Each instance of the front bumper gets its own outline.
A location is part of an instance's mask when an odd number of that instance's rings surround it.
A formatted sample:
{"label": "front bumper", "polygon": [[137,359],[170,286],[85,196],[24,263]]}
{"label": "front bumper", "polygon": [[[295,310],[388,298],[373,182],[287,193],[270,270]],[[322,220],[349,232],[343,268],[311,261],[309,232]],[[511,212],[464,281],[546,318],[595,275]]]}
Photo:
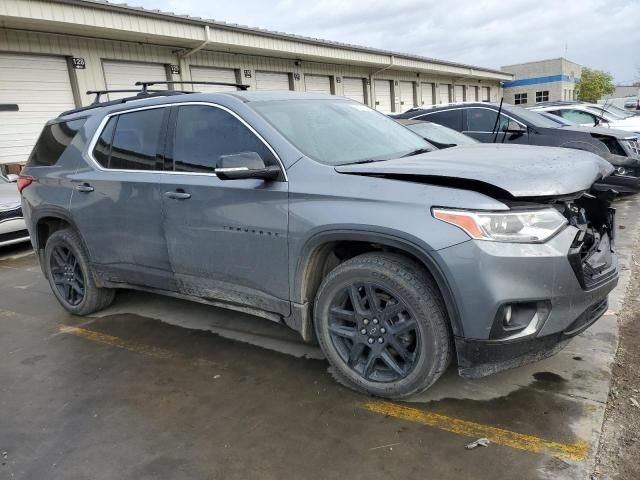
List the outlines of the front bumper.
{"label": "front bumper", "polygon": [[[473,377],[482,376],[544,358],[558,351],[575,335],[593,323],[605,312],[608,293],[617,285],[617,258],[609,247],[608,237],[601,244],[608,252],[607,259],[609,264],[597,281],[585,283],[584,279],[579,280],[575,262],[569,258],[578,229],[568,226],[552,239],[543,244],[514,244],[480,241],[469,241],[438,251],[438,261],[447,278],[455,298],[461,327],[456,342],[460,375]],[[495,339],[491,331],[498,320],[498,314],[505,305],[516,305],[522,303],[545,306],[532,333],[513,339]]]}

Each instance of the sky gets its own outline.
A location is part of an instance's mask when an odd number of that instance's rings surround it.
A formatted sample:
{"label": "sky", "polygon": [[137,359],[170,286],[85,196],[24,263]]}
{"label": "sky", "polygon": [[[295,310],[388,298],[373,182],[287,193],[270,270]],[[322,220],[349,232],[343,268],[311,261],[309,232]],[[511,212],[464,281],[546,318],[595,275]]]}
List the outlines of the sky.
{"label": "sky", "polygon": [[418,55],[490,68],[563,56],[584,66],[611,72],[616,83],[629,83],[640,80],[640,0],[455,0],[372,0],[356,2],[345,0],[302,1],[298,0],[128,0],[129,5],[194,16],[289,33]]}

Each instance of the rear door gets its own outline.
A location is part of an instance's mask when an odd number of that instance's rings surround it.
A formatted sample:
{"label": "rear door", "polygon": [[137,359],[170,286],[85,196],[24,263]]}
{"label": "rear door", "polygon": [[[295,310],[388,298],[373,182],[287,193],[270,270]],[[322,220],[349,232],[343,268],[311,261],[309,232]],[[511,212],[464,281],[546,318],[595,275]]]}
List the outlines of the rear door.
{"label": "rear door", "polygon": [[140,109],[107,117],[97,138],[90,146],[86,166],[76,171],[70,178],[74,186],[71,198],[71,214],[84,240],[96,269],[99,273],[112,281],[153,287],[168,290],[173,290],[173,278],[162,227],[162,214],[157,183],[163,167],[161,155],[164,146],[169,108],[157,108]]}
{"label": "rear door", "polygon": [[273,150],[242,120],[226,108],[212,105],[187,105],[173,108],[171,124],[173,131],[169,136],[168,172],[164,174],[161,195],[164,212],[164,233],[171,264],[182,293],[254,307],[278,314],[289,314],[288,247],[288,183],[283,180],[266,182],[258,179],[220,180],[215,174],[215,167],[220,156],[248,152],[257,152],[267,164],[280,165]]}

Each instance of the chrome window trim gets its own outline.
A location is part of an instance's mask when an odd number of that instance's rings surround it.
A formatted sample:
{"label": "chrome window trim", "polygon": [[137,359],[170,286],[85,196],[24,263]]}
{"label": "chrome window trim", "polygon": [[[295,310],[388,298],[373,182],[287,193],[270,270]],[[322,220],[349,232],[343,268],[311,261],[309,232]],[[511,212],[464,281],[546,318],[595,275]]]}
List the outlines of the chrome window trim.
{"label": "chrome window trim", "polygon": [[108,114],[101,121],[92,138],[87,147],[86,155],[91,161],[93,167],[100,171],[111,172],[122,172],[154,174],[209,176],[217,177],[216,173],[186,172],[180,172],[165,170],[145,170],[123,169],[116,169],[104,168],[95,158],[93,154],[96,144],[106,125],[111,118],[123,114],[152,109],[168,108],[176,106],[183,106],[202,105],[220,109],[225,111],[230,114],[238,120],[261,141],[274,156],[284,174],[285,182],[288,182],[288,177],[286,169],[282,161],[270,144],[250,125],[237,114],[228,108],[212,102],[196,101],[191,102],[183,102],[159,105],[146,106],[119,111]]}
{"label": "chrome window trim", "polygon": [[[497,110],[492,108],[480,106],[465,106],[463,107],[459,107],[443,109],[432,112],[422,114],[415,117],[411,117],[411,119],[416,119],[420,120],[421,117],[447,111],[458,110],[480,109],[489,110],[497,113]],[[527,128],[527,125],[516,119],[512,117],[503,111],[501,111],[500,114],[506,117],[522,126],[522,127]],[[485,133],[496,133],[496,132],[488,132],[472,130],[464,130],[463,128],[462,132]],[[504,132],[497,132],[502,133]]]}

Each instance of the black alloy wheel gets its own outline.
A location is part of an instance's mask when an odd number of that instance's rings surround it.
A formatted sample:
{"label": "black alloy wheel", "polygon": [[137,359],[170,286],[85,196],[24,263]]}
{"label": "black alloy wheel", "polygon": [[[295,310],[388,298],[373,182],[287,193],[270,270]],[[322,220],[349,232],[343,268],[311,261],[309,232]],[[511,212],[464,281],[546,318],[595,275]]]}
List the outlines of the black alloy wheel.
{"label": "black alloy wheel", "polygon": [[85,297],[85,279],[82,270],[78,261],[72,250],[66,246],[62,245],[58,245],[53,248],[50,258],[50,271],[52,275],[52,280],[61,296],[69,305],[74,306],[79,305]]}

